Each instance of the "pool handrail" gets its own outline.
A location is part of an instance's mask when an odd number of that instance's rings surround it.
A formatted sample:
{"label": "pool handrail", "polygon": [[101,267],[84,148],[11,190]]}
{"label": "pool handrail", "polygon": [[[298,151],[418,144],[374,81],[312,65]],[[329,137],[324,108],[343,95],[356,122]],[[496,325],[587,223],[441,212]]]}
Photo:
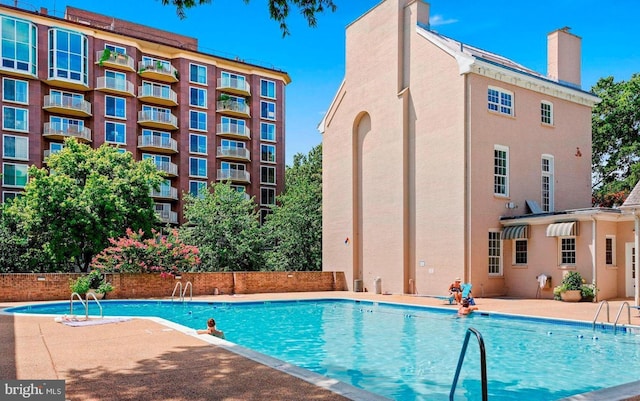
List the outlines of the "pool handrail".
{"label": "pool handrail", "polygon": [[185,295],[188,288],[190,291],[190,301],[192,301],[193,297],[193,287],[191,281],[187,281],[184,287],[184,289],[181,296],[183,303],[185,299]]}
{"label": "pool handrail", "polygon": [[486,354],[484,341],[481,334],[475,329],[470,326],[467,330],[461,351],[456,370],[449,397],[450,401],[454,401],[454,396],[462,365],[465,355],[471,333],[475,334],[478,341],[480,354],[481,373],[482,395],[482,401],[488,401],[487,373],[486,364]]}
{"label": "pool handrail", "polygon": [[597,319],[601,311],[603,306],[606,305],[607,319],[607,323],[610,323],[609,304],[607,300],[602,300],[599,305],[593,320],[592,327],[594,331]]}
{"label": "pool handrail", "polygon": [[88,312],[89,306],[90,296],[93,297],[97,304],[99,308],[100,312],[100,317],[102,320],[103,316],[103,309],[99,301],[96,296],[94,292],[90,292],[86,294],[85,317],[85,319],[88,319]]}
{"label": "pool handrail", "polygon": [[87,306],[85,302],[82,298],[80,294],[76,292],[74,292],[71,294],[70,301],[70,313],[69,311],[70,316],[73,316],[73,306],[74,296],[78,298],[78,299],[81,303],[85,309],[85,311],[87,310]]}
{"label": "pool handrail", "polygon": [[178,295],[181,299],[182,301],[182,284],[179,280],[174,287],[171,297],[172,302],[173,302],[176,291],[179,287]]}
{"label": "pool handrail", "polygon": [[616,318],[614,322],[614,334],[616,331],[618,320],[623,310],[625,305],[627,306],[628,316],[628,324],[631,324],[631,319],[630,310],[631,308],[628,302],[626,301],[624,301],[621,305],[619,310],[616,316]]}

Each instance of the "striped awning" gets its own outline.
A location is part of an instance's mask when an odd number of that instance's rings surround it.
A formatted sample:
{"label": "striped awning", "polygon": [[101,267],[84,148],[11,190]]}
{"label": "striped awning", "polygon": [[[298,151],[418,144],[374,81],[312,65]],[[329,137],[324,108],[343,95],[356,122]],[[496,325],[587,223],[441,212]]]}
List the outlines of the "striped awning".
{"label": "striped awning", "polygon": [[502,239],[505,240],[524,239],[528,238],[528,225],[517,225],[515,226],[508,226],[503,229],[502,235]]}
{"label": "striped awning", "polygon": [[574,236],[578,235],[577,228],[578,225],[576,221],[572,221],[570,222],[566,222],[550,224],[547,228],[546,233],[547,237]]}

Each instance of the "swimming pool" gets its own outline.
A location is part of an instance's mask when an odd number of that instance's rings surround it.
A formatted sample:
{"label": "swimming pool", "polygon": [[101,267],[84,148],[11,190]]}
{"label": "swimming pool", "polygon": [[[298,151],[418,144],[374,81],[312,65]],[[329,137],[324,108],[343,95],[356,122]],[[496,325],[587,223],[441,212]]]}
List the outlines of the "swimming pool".
{"label": "swimming pool", "polygon": [[[553,400],[575,394],[635,381],[640,363],[640,336],[629,330],[592,330],[591,325],[547,319],[519,318],[508,315],[476,313],[466,318],[458,318],[453,310],[361,301],[327,299],[310,301],[233,302],[106,301],[102,303],[106,316],[157,316],[191,328],[204,328],[206,319],[213,316],[229,341],[326,376],[395,400],[447,400],[463,340],[468,327],[473,327],[483,335],[486,344],[489,400]],[[456,390],[456,400],[479,399],[481,392],[478,346],[471,341]],[[68,302],[12,308],[6,311],[15,313],[68,314]],[[90,313],[96,315],[98,311],[92,307]]]}

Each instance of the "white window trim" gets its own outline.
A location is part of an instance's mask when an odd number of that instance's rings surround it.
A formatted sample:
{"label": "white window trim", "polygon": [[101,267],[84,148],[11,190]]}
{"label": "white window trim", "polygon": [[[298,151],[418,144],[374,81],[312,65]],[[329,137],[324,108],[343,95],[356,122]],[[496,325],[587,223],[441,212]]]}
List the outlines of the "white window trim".
{"label": "white window trim", "polygon": [[[616,250],[616,236],[614,235],[605,235],[605,265],[608,267],[616,267],[617,265]],[[612,245],[612,263],[607,265],[606,260],[606,240],[609,240],[607,239],[611,239]]]}
{"label": "white window trim", "polygon": [[[541,124],[542,124],[546,126],[554,126],[554,110],[553,103],[542,99],[541,104],[541,110],[540,108],[541,113],[540,118],[541,116]],[[544,104],[549,105],[550,109],[550,114],[549,119],[550,117],[550,122],[546,122],[542,121],[542,104]]]}
{"label": "white window trim", "polygon": [[[277,128],[276,124],[269,122],[261,122],[260,125],[260,140],[266,142],[272,143],[276,143],[276,136],[277,138],[276,132]],[[274,130],[274,138],[273,140],[269,139],[266,139],[262,137],[262,129],[261,129],[263,124],[266,125],[273,126]]]}
{"label": "white window trim", "polygon": [[[208,155],[208,139],[207,135],[200,134],[196,133],[191,133],[190,131],[189,136],[189,152],[190,154],[201,155]],[[206,142],[205,148],[205,152],[204,153],[192,151],[191,148],[191,136],[193,136],[204,137]]]}
{"label": "white window trim", "polygon": [[[2,106],[2,129],[7,131],[20,132],[28,133],[29,131],[29,109],[27,108],[17,107],[10,105],[6,106]],[[5,121],[4,117],[6,113],[5,109],[9,109],[7,108],[26,111],[26,121],[25,125],[26,127],[24,130],[10,127],[7,127],[4,125]]]}
{"label": "white window trim", "polygon": [[14,195],[14,197],[18,197],[23,192],[11,191],[3,191],[2,198],[2,202],[5,203],[7,198],[7,195]]}
{"label": "white window trim", "polygon": [[[3,135],[3,141],[2,154],[4,159],[14,160],[25,161],[29,161],[29,139],[30,138],[17,135],[5,135],[7,134]],[[7,156],[4,152],[5,148],[4,145],[6,142],[6,137],[9,137],[18,138],[22,140],[26,140],[26,144],[27,154],[25,158]]]}
{"label": "white window trim", "polygon": [[[489,229],[487,233],[497,233],[500,238],[499,242],[500,250],[500,254],[498,257],[498,266],[499,272],[495,273],[489,273],[489,265],[487,265],[487,272],[489,277],[502,277],[504,271],[503,267],[504,261],[504,246],[502,237],[500,229]],[[487,263],[489,263],[489,243],[487,242]],[[487,241],[490,240],[487,235]]]}
{"label": "white window trim", "polygon": [[[558,265],[562,268],[574,269],[577,265],[578,260],[577,259],[577,236],[565,236],[563,237],[557,237],[557,243],[558,261]],[[563,263],[562,256],[562,239],[574,239],[574,257],[575,261],[573,264],[567,263]]]}
{"label": "white window trim", "polygon": [[16,163],[8,162],[7,163],[3,163],[2,172],[3,170],[2,181],[2,186],[8,188],[23,188],[27,185],[24,186],[16,185],[5,184],[4,180],[6,176],[5,174],[6,170],[6,165],[20,166],[24,166],[26,169],[26,178],[27,176],[26,183],[30,182],[29,181],[28,168],[29,166],[25,164],[20,163]]}
{"label": "white window trim", "polygon": [[[262,187],[261,185],[260,190],[260,206],[267,206],[271,207],[275,205],[276,203],[276,195],[275,188],[273,187]],[[273,194],[274,203],[263,203],[262,195],[262,191],[265,190],[267,190],[274,193]]]}
{"label": "white window trim", "polygon": [[[206,181],[196,180],[189,180],[189,194],[190,194],[199,198],[201,198],[200,192],[199,190],[197,195],[192,194],[191,191],[191,187],[192,183],[197,183],[197,185],[199,185],[199,188],[204,188],[206,191],[207,187],[207,183]],[[203,186],[200,187],[200,184],[201,185]]]}
{"label": "white window trim", "polygon": [[[263,163],[277,164],[277,148],[275,145],[271,144],[262,144],[261,142],[260,147],[260,162]],[[263,160],[262,155],[263,155],[262,148],[264,146],[274,147],[273,148],[274,159],[273,161],[269,160]]]}
{"label": "white window trim", "polygon": [[[519,238],[517,239],[513,239],[512,242],[512,265],[516,267],[525,267],[528,265],[529,257],[529,252],[528,239],[524,238]],[[516,260],[516,242],[518,241],[522,241],[526,242],[527,246],[527,263],[518,263]]]}
{"label": "white window trim", "polygon": [[[207,179],[208,177],[208,172],[209,164],[207,158],[199,157],[189,157],[189,177]],[[205,161],[206,166],[205,170],[205,174],[204,176],[196,175],[192,174],[191,167],[191,163],[192,159],[203,160]]]}
{"label": "white window trim", "polygon": [[[208,90],[205,88],[198,87],[194,86],[190,86],[189,89],[189,107],[195,107],[197,108],[206,110],[208,107]],[[205,96],[204,97],[204,104],[203,106],[191,103],[191,89],[195,89],[195,90],[204,92]]]}
{"label": "white window trim", "polygon": [[[542,177],[549,177],[549,210],[544,212],[552,212],[555,210],[555,205],[554,201],[555,195],[555,165],[554,156],[547,154],[543,154],[541,158],[541,182],[540,186],[541,194],[541,205],[544,211],[544,200],[542,197]],[[542,160],[549,160],[549,172],[542,171]]]}
{"label": "white window trim", "polygon": [[[489,103],[487,98],[487,109],[488,112],[504,116],[515,117],[515,97],[513,92],[504,89],[499,87],[492,86],[488,86],[487,93],[488,95],[488,90],[494,90],[498,92],[498,101],[497,105],[499,110],[491,110],[488,106],[490,104],[495,104],[493,103]],[[511,111],[508,113],[502,112],[501,109],[503,107],[500,98],[500,94],[504,94],[503,93],[511,96],[511,105],[509,109]]]}
{"label": "white window trim", "polygon": [[[260,118],[265,120],[272,121],[276,121],[277,111],[277,107],[276,102],[264,100],[260,100]],[[265,117],[262,116],[262,103],[273,104],[273,117],[269,117],[268,115]]]}
{"label": "white window trim", "polygon": [[[200,110],[191,110],[190,108],[189,113],[189,130],[201,132],[207,132],[208,120],[208,115],[206,111]],[[191,114],[192,112],[205,115],[205,127],[204,129],[193,127],[191,125]]]}
{"label": "white window trim", "polygon": [[[208,67],[205,65],[203,65],[195,63],[189,63],[189,83],[195,84],[197,85],[208,86]],[[193,66],[200,67],[204,68],[205,72],[205,82],[203,83],[196,81],[192,81],[191,78],[191,67]]]}
{"label": "white window trim", "polygon": [[[510,156],[509,147],[501,145],[494,145],[494,152],[492,152],[493,161],[492,166],[493,171],[494,171],[492,175],[493,181],[492,183],[494,196],[504,198],[508,198],[510,193]],[[496,165],[495,164],[495,150],[500,151],[504,151],[506,154],[506,163],[505,186],[505,193],[499,193],[495,192],[495,180],[496,176],[495,169]]]}
{"label": "white window trim", "polygon": [[[104,114],[106,118],[111,118],[121,120],[126,120],[127,118],[127,103],[126,98],[118,96],[110,95],[106,95],[104,99],[104,105],[105,109]],[[120,99],[124,101],[124,117],[116,116],[107,114],[107,98],[109,98]]]}
{"label": "white window trim", "polygon": [[[2,82],[2,98],[3,102],[5,102],[23,105],[29,105],[29,81],[13,78],[7,77],[3,77]],[[25,83],[27,88],[26,93],[26,100],[25,102],[13,100],[9,100],[4,97],[4,89],[6,84],[4,83],[8,80]]]}
{"label": "white window trim", "polygon": [[[127,128],[125,123],[118,121],[113,121],[105,120],[104,125],[104,139],[105,143],[126,146],[127,142]],[[107,125],[108,123],[125,126],[124,127],[124,142],[120,142],[107,140]]]}
{"label": "white window trim", "polygon": [[[276,95],[277,89],[277,85],[275,81],[266,79],[260,79],[260,96],[263,98],[276,100],[277,98],[277,93]],[[262,94],[262,82],[272,83],[274,87],[274,96],[272,97],[265,95]]]}
{"label": "white window trim", "polygon": [[[260,168],[260,184],[269,185],[277,185],[277,175],[276,166],[270,165],[261,165]],[[268,168],[273,170],[274,174],[274,182],[267,182],[262,180],[262,169],[264,168]]]}
{"label": "white window trim", "polygon": [[109,43],[105,43],[105,45],[104,49],[107,49],[107,45],[108,46],[114,49],[114,52],[125,55],[127,54],[126,49],[126,48],[119,45]]}

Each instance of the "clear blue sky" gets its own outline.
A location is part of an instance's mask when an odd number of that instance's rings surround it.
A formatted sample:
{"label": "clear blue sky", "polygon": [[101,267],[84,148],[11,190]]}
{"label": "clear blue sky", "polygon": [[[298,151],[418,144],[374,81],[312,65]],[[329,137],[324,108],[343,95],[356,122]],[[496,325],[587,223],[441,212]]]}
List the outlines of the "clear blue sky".
{"label": "clear blue sky", "polygon": [[[346,26],[377,4],[380,0],[334,0],[338,7],[337,12],[318,14],[318,28],[309,28],[301,16],[294,13],[289,16],[288,23],[291,35],[283,39],[278,24],[269,18],[266,0],[251,0],[248,6],[241,0],[213,0],[211,4],[190,9],[185,20],[178,19],[172,6],[162,6],[159,0],[19,0],[22,8],[47,7],[50,13],[61,17],[68,5],[198,38],[201,51],[231,58],[239,57],[247,62],[278,68],[287,72],[293,81],[286,90],[286,163],[290,165],[295,153],[306,153],[322,140],[316,129],[344,76],[344,31]],[[617,80],[628,80],[634,72],[640,72],[640,21],[640,0],[617,0],[604,2],[600,0],[541,0],[534,2],[503,0],[484,2],[468,0],[431,0],[431,29],[460,41],[502,55],[541,73],[546,73],[546,34],[556,29],[569,26],[572,33],[582,37],[582,87],[588,91],[599,78],[612,75]]]}

